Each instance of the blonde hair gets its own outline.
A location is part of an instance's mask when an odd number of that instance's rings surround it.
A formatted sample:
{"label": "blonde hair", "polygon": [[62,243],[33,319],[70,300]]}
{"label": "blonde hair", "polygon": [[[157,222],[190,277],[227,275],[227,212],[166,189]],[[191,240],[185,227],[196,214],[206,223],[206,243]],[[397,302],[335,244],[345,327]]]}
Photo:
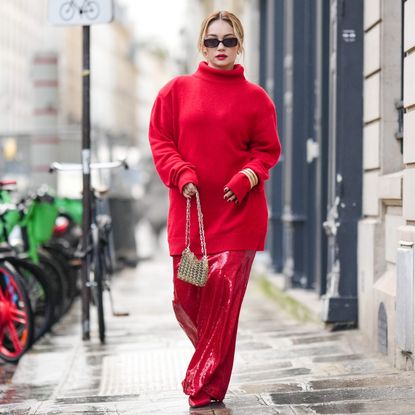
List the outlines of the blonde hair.
{"label": "blonde hair", "polygon": [[199,37],[198,42],[198,49],[201,53],[203,50],[203,42],[206,36],[207,31],[210,24],[214,21],[218,20],[222,20],[228,23],[232,28],[238,41],[239,50],[242,54],[244,50],[243,44],[244,40],[244,30],[241,22],[238,17],[234,14],[230,12],[226,11],[220,11],[211,14],[204,19],[202,23]]}

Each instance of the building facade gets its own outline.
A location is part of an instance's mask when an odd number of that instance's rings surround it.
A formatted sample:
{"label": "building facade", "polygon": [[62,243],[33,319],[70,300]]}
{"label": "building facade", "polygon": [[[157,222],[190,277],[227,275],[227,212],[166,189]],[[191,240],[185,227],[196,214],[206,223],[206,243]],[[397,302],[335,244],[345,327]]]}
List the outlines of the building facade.
{"label": "building facade", "polygon": [[32,58],[34,51],[40,47],[44,39],[44,30],[42,26],[43,14],[46,1],[42,0],[36,3],[19,0],[17,1],[3,1],[0,5],[0,18],[2,22],[0,29],[0,161],[0,172],[3,177],[9,173],[11,177],[18,178],[20,185],[24,187],[28,185],[28,178],[31,171],[31,135],[34,128],[35,120],[33,115],[35,95],[35,89],[33,85],[32,70]]}
{"label": "building facade", "polygon": [[415,0],[390,2],[383,0],[366,0],[364,26],[365,38],[364,93],[364,134],[363,217],[359,224],[359,318],[360,326],[374,348],[387,355],[397,367],[413,369],[414,335],[414,288],[415,196],[415,31],[413,23],[415,18]]}
{"label": "building facade", "polygon": [[[78,27],[53,27],[47,21],[47,1],[43,0],[35,3],[19,0],[4,0],[0,6],[0,16],[3,23],[0,29],[0,134],[2,150],[0,154],[0,172],[3,177],[17,178],[22,189],[47,184],[55,188],[68,189],[72,185],[65,181],[61,183],[56,176],[48,174],[48,166],[52,161],[79,162],[81,149],[82,89],[82,30]],[[134,53],[135,37],[124,10],[115,0],[114,5],[115,18],[111,24],[93,26],[91,30],[91,109],[93,150],[96,159],[104,160],[129,154],[133,156],[136,148],[138,131],[138,106],[137,89],[138,73]],[[125,196],[134,193],[134,185],[126,184],[123,189],[122,183],[115,188]],[[78,195],[80,189],[72,186]]]}
{"label": "building facade", "polygon": [[260,83],[265,87],[276,103],[284,156],[274,170],[269,188],[271,199],[270,235],[268,245],[276,278],[282,279],[284,288],[305,289],[318,300],[321,321],[339,327],[359,327],[374,349],[386,355],[397,367],[413,368],[415,307],[414,288],[415,196],[415,30],[412,23],[415,18],[415,1],[366,0],[362,3],[351,0],[314,1],[260,0]]}
{"label": "building facade", "polygon": [[35,50],[42,44],[43,38],[42,18],[46,1],[42,0],[36,3],[19,0],[17,1],[3,1],[0,5],[0,16],[2,23],[0,29],[0,110],[0,125],[3,132],[24,132],[30,130],[32,126],[32,112],[33,92],[32,81],[30,77],[31,62],[30,58]]}

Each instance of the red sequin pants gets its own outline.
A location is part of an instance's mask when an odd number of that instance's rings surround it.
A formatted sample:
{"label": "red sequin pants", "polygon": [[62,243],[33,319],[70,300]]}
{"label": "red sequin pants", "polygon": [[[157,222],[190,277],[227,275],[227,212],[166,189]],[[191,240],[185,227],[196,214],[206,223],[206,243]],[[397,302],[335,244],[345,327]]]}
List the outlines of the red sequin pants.
{"label": "red sequin pants", "polygon": [[239,315],[253,260],[255,256],[255,251],[226,251],[216,254],[208,255],[209,269],[208,281],[204,288],[200,288],[178,279],[177,273],[180,260],[180,256],[173,256],[174,278],[174,295],[173,306],[177,320],[195,347],[195,351],[187,370],[185,378],[182,383],[184,393],[188,395],[194,395],[201,391],[207,393],[214,399],[223,400],[229,384],[233,365]]}

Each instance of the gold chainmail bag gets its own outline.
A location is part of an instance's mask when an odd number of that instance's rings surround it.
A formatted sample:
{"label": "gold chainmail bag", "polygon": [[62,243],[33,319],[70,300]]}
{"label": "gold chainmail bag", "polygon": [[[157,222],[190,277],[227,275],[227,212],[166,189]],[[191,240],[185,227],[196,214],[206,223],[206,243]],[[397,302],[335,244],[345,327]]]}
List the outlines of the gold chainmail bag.
{"label": "gold chainmail bag", "polygon": [[191,198],[187,198],[186,217],[186,246],[181,255],[181,258],[178,270],[178,278],[196,286],[202,287],[206,284],[208,277],[208,260],[206,252],[206,245],[203,224],[203,218],[198,190],[196,192],[196,201],[198,217],[200,239],[202,252],[202,257],[199,261],[195,254],[190,249],[190,216]]}

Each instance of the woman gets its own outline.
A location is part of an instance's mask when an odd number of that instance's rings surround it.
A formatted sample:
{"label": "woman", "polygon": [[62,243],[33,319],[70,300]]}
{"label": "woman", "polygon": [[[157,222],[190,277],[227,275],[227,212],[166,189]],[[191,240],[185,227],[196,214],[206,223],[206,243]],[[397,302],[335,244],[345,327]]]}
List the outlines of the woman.
{"label": "woman", "polygon": [[[205,57],[194,74],[175,78],[162,88],[154,104],[150,122],[149,137],[155,165],[162,180],[170,189],[170,204],[168,220],[168,242],[174,270],[174,294],[173,307],[179,323],[195,346],[195,350],[182,385],[192,407],[204,406],[213,401],[222,401],[228,388],[233,364],[239,314],[255,252],[264,248],[267,225],[267,208],[263,183],[269,178],[269,170],[278,160],[281,150],[277,132],[275,106],[263,89],[245,80],[243,67],[235,63],[237,56],[243,52],[244,31],[240,20],[232,13],[224,11],[209,15],[202,24],[199,40],[199,49]],[[185,231],[186,199],[195,195],[198,189],[204,218],[205,237],[209,264],[208,284],[201,288],[178,279],[177,274],[181,254],[185,246]],[[197,255],[201,254],[196,204],[192,202],[191,221],[191,248]]]}

